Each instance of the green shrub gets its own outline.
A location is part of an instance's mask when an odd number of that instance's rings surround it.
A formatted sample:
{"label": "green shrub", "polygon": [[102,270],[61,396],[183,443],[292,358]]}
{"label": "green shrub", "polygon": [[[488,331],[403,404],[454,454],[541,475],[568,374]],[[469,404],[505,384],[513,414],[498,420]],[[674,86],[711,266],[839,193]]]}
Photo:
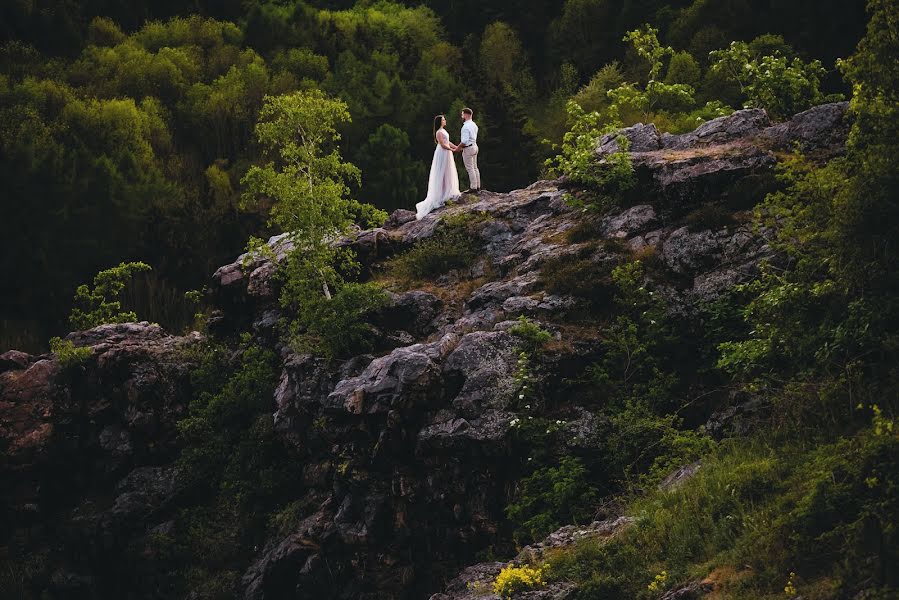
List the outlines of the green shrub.
{"label": "green shrub", "polygon": [[122,311],[120,296],[125,289],[129,280],[137,273],[151,270],[150,266],[141,262],[129,262],[101,271],[93,279],[93,289],[83,284],[77,288],[74,300],[75,305],[69,317],[70,324],[79,331],[92,328],[102,324],[128,322],[137,320],[137,315],[131,311]]}
{"label": "green shrub", "polygon": [[179,575],[185,589],[199,592],[203,598],[233,597],[239,579],[234,572],[234,565],[247,564],[254,552],[253,546],[263,541],[271,514],[297,496],[300,464],[294,450],[274,435],[271,413],[271,397],[278,380],[278,359],[274,353],[251,343],[248,336],[244,336],[237,351],[221,346],[209,344],[187,350],[200,365],[190,375],[195,394],[188,406],[188,414],[177,425],[183,449],[177,464],[179,478],[190,492],[187,503],[178,514],[174,551],[183,568]]}
{"label": "green shrub", "polygon": [[330,301],[321,296],[316,296],[316,301],[307,304],[302,319],[294,322],[306,324],[302,329],[297,328],[292,338],[292,344],[298,351],[315,352],[328,357],[334,357],[360,353],[373,349],[375,329],[367,322],[370,315],[385,307],[389,299],[382,287],[374,283],[344,283],[334,294]]}
{"label": "green shrub", "polygon": [[81,364],[91,356],[93,350],[89,347],[75,347],[72,341],[62,339],[58,337],[55,337],[50,340],[50,351],[56,355],[61,367],[67,369]]}
{"label": "green shrub", "polygon": [[533,353],[541,348],[552,339],[552,335],[538,324],[524,316],[518,316],[518,323],[508,329],[508,333],[519,338],[521,349]]}
{"label": "green shrub", "polygon": [[779,49],[768,55],[757,55],[750,43],[735,41],[728,48],[710,52],[711,72],[722,74],[738,83],[746,98],[745,107],[763,107],[774,119],[784,119],[810,107],[828,100],[834,100],[838,97],[825,97],[820,90],[821,79],[827,74],[820,61],[814,60],[806,62],[799,58],[785,56]]}
{"label": "green shrub", "polygon": [[591,519],[595,511],[598,494],[596,488],[590,485],[587,470],[580,459],[572,456],[564,456],[557,466],[540,468],[521,481],[514,501],[507,506],[506,514],[516,527],[515,536],[520,544],[541,539],[562,525],[569,523],[582,523]]}
{"label": "green shrub", "polygon": [[620,204],[626,192],[636,184],[632,162],[627,152],[628,140],[620,135],[618,139],[619,150],[600,159],[596,154],[596,142],[604,134],[614,132],[621,126],[617,119],[603,125],[604,117],[597,112],[585,112],[575,101],[570,100],[567,105],[569,130],[564,136],[559,155],[545,161],[545,167],[551,175],[565,175],[572,184],[585,187],[589,193],[582,196],[569,195],[567,199],[572,206],[586,211],[601,212]]}
{"label": "green shrub", "polygon": [[[824,598],[852,596],[861,587],[889,594],[898,592],[899,578],[890,566],[898,560],[899,533],[894,525],[899,517],[899,480],[892,466],[899,457],[899,437],[892,420],[876,412],[872,425],[860,434],[808,449],[789,440],[766,438],[728,441],[707,453],[697,474],[671,490],[650,489],[647,495],[633,499],[626,513],[636,518],[636,524],[608,541],[586,541],[550,557],[550,573],[553,580],[572,580],[583,584],[580,597],[591,598],[616,591],[617,597],[656,598],[648,587],[659,570],[665,570],[671,582],[705,577],[715,567],[734,567],[745,571],[738,581],[722,581],[724,595],[738,599],[783,597],[783,588],[791,570],[800,575],[793,581],[798,593],[810,592],[823,581],[830,591]],[[582,595],[593,589],[597,596]]]}

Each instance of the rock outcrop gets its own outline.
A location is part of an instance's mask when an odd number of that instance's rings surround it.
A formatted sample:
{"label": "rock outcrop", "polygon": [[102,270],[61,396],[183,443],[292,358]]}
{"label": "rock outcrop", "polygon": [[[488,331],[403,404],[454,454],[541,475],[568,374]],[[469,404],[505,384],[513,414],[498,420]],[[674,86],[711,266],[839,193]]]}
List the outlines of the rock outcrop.
{"label": "rock outcrop", "polygon": [[[417,220],[410,211],[396,211],[385,225],[334,242],[354,250],[368,273],[376,273],[378,264],[438,231],[448,216],[471,215],[469,231],[479,248],[478,259],[460,283],[445,277],[426,290],[396,290],[374,324],[384,339],[375,351],[332,361],[291,352],[273,336],[279,315],[275,270],[290,246],[284,235],[270,239],[271,254],[244,255],[214,272],[213,281],[218,309],[212,332],[253,331],[259,342],[280,350],[282,374],[273,398],[273,431],[303,458],[303,515],[289,531],[274,532],[245,567],[239,588],[244,598],[431,598],[460,600],[487,586],[507,562],[484,563],[461,571],[484,548],[506,556],[515,554],[503,510],[522,471],[513,422],[526,408],[519,405],[518,342],[508,331],[521,314],[537,320],[560,340],[542,381],[565,433],[566,451],[585,456],[595,454],[601,423],[562,384],[595,359],[596,332],[576,325],[587,299],[547,288],[545,266],[578,260],[607,268],[639,254],[663,275],[655,282],[676,314],[688,317],[701,305],[755,274],[759,260],[772,255],[765,241],[747,225],[745,212],[772,188],[775,153],[796,143],[825,157],[840,153],[845,135],[845,103],[814,108],[784,124],[772,125],[762,110],[739,111],[679,136],[660,134],[652,124],[624,129],[639,182],[630,205],[596,220],[591,240],[569,243],[566,232],[584,224],[582,215],[567,205],[565,181],[545,181],[507,193],[482,192]],[[178,456],[175,427],[190,397],[189,373],[194,363],[183,349],[199,341],[199,334],[175,338],[152,324],[107,325],[68,336],[75,346],[92,348],[84,364],[64,367],[55,355],[0,354],[0,440],[6,521],[5,545],[21,553],[49,543],[50,533],[25,532],[47,522],[67,532],[64,544],[50,552],[57,569],[35,585],[42,590],[101,595],[127,590],[129,576],[155,590],[152,559],[115,576],[96,566],[119,555],[144,556],[147,536],[171,533],[181,492],[173,460]],[[585,536],[612,536],[631,521],[623,518],[563,529],[512,559],[521,562]],[[572,584],[558,584],[526,598],[564,598],[574,590]],[[695,209],[712,205],[729,218],[704,222]],[[597,142],[598,160],[618,148],[611,137]]]}
{"label": "rock outcrop", "polygon": [[0,375],[0,448],[4,457],[0,466],[3,482],[0,491],[4,508],[4,544],[10,556],[19,556],[35,551],[34,544],[49,535],[52,542],[46,558],[57,567],[43,586],[50,593],[113,593],[135,584],[114,574],[104,578],[96,570],[98,564],[121,562],[124,540],[131,540],[132,558],[141,553],[140,539],[170,519],[179,490],[171,463],[178,453],[175,422],[182,417],[191,394],[189,380],[192,362],[185,350],[199,341],[199,334],[183,337],[170,336],[158,326],[144,322],[101,326],[67,336],[76,348],[90,348],[90,356],[74,364],[63,363],[56,355],[32,356],[6,353],[5,369]]}

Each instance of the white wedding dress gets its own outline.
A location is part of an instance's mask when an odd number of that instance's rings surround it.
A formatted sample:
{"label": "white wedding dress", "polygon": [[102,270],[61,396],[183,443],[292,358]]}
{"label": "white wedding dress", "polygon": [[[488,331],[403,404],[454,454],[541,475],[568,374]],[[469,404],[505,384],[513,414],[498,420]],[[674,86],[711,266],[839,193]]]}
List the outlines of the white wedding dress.
{"label": "white wedding dress", "polygon": [[[454,199],[460,196],[459,180],[453,152],[438,144],[435,149],[429,177],[427,197],[423,201],[416,204],[417,219],[421,219],[431,211],[444,205],[447,200]],[[449,135],[444,128],[436,131],[440,143],[448,143]]]}

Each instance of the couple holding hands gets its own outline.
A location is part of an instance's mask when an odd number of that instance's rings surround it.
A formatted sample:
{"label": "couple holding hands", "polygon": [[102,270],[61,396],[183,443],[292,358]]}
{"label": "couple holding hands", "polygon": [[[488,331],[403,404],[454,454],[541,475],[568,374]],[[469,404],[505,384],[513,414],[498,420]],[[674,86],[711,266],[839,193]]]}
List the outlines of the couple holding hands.
{"label": "couple holding hands", "polygon": [[[447,200],[454,199],[464,193],[478,193],[481,188],[480,173],[477,166],[478,147],[477,142],[478,128],[472,118],[474,112],[469,108],[463,108],[460,114],[463,124],[461,131],[461,139],[458,145],[451,143],[446,128],[446,119],[444,115],[436,115],[434,122],[434,138],[437,145],[435,149],[430,172],[427,196],[425,200],[416,204],[417,219],[421,219],[431,211],[444,205]],[[470,181],[470,189],[460,193],[458,175],[454,158],[455,152],[460,152]]]}

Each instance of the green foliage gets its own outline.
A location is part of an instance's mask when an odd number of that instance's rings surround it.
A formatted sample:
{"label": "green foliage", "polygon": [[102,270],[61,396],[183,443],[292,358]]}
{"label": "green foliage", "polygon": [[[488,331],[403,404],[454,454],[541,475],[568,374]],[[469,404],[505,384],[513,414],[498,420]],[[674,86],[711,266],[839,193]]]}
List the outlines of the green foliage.
{"label": "green foliage", "polygon": [[[899,284],[895,254],[887,250],[889,236],[882,221],[899,214],[895,185],[899,168],[895,138],[889,130],[893,121],[884,118],[884,98],[897,97],[896,83],[884,82],[882,66],[871,64],[871,57],[895,48],[895,40],[873,27],[855,55],[843,64],[856,87],[851,106],[856,113],[846,157],[820,167],[799,156],[785,162],[779,173],[785,188],[769,196],[756,210],[757,221],[772,231],[770,245],[781,255],[777,263],[767,265],[758,280],[741,288],[750,296],[744,315],[751,331],[746,338],[722,343],[719,365],[752,390],[783,389],[778,425],[797,435],[851,428],[858,420],[850,409],[860,400],[888,403],[890,411],[896,408],[889,391],[896,382],[897,315],[899,311],[896,294]],[[891,7],[874,2],[872,22],[891,27],[883,15]],[[799,429],[796,422],[818,426]]]}
{"label": "green foliage", "polygon": [[[791,60],[778,51],[773,55],[758,56],[753,54],[753,46],[745,42],[732,42],[727,49],[710,52],[711,70],[725,73],[739,85],[746,98],[745,107],[763,107],[774,119],[785,119],[797,113],[826,100],[820,89],[821,80],[826,71],[818,59],[807,63],[797,57]],[[770,49],[770,44],[755,43],[755,47]]]}
{"label": "green foliage", "polygon": [[617,61],[605,66],[594,74],[587,85],[581,88],[572,98],[586,113],[597,112],[601,114],[607,110],[610,104],[608,92],[619,87],[625,82]]}
{"label": "green foliage", "polygon": [[597,498],[597,490],[588,483],[587,470],[580,459],[570,456],[561,458],[558,466],[541,468],[522,480],[515,501],[508,505],[506,509],[507,516],[516,526],[516,538],[521,544],[541,539],[565,523],[583,523],[592,518]]}
{"label": "green foliage", "polygon": [[102,324],[136,321],[138,316],[132,311],[122,311],[120,297],[134,274],[151,270],[150,266],[142,262],[129,262],[101,271],[94,277],[92,289],[86,285],[81,285],[77,288],[74,300],[76,305],[69,316],[70,325],[79,330],[89,329]]}
{"label": "green foliage", "polygon": [[615,292],[614,303],[617,310],[616,317],[603,332],[604,358],[590,371],[595,383],[612,398],[641,398],[652,401],[661,401],[667,394],[671,377],[662,370],[664,361],[660,355],[671,340],[672,331],[668,323],[665,304],[644,284],[644,268],[639,260],[616,267],[611,274]]}
{"label": "green foliage", "polygon": [[547,160],[545,166],[553,174],[566,176],[572,183],[588,187],[592,193],[588,200],[569,199],[573,204],[586,210],[605,211],[621,202],[623,195],[635,185],[633,167],[627,149],[627,139],[618,137],[619,151],[610,154],[599,160],[596,155],[596,143],[601,136],[617,129],[616,124],[601,127],[602,116],[596,112],[586,113],[575,101],[569,101],[567,108],[570,126],[569,131],[564,135],[560,153],[555,157]]}
{"label": "green foliage", "polygon": [[623,40],[632,44],[637,54],[647,62],[650,66],[647,76],[648,81],[658,79],[661,74],[663,60],[668,56],[674,55],[674,50],[669,46],[663,46],[658,39],[658,29],[654,28],[647,24],[644,24],[643,28],[627,32],[624,37]]}
{"label": "green foliage", "polygon": [[271,221],[289,233],[292,240],[303,246],[303,251],[316,266],[323,269],[331,257],[328,241],[346,231],[351,223],[348,182],[359,182],[359,170],[344,161],[333,145],[341,138],[336,127],[351,120],[345,102],[329,98],[317,89],[274,97],[267,96],[256,126],[256,138],[272,161],[265,165],[251,167],[241,182],[248,188],[243,198],[246,204],[253,204],[260,196],[272,199]]}
{"label": "green foliage", "polygon": [[178,422],[178,430],[183,447],[178,463],[179,478],[188,488],[195,504],[181,510],[173,550],[175,559],[184,566],[179,575],[184,587],[210,598],[233,594],[239,579],[232,566],[248,560],[265,534],[268,515],[298,493],[299,463],[290,447],[284,445],[272,432],[271,397],[278,378],[276,354],[250,343],[249,336],[244,336],[237,354],[222,346],[204,345],[191,350],[191,357],[200,364],[190,377],[195,393],[185,418]]}
{"label": "green foliage", "polygon": [[472,228],[487,218],[483,215],[459,216],[461,217],[447,217],[433,236],[416,242],[408,251],[391,260],[388,266],[388,273],[407,281],[432,279],[450,272],[470,267],[478,257],[480,247],[477,236],[473,234]]}
{"label": "green foliage", "polygon": [[[306,350],[318,350],[329,356],[338,355],[360,344],[368,344],[368,328],[362,318],[384,305],[385,297],[375,286],[347,283],[343,277],[359,268],[350,251],[335,247],[332,242],[347,232],[355,216],[362,216],[364,225],[378,224],[387,218],[384,212],[368,208],[349,198],[348,182],[358,181],[359,171],[352,165],[343,161],[334,143],[341,138],[336,127],[350,118],[344,102],[327,97],[318,90],[266,98],[256,130],[259,142],[275,160],[263,166],[252,166],[242,181],[247,189],[243,198],[247,204],[262,196],[272,202],[271,221],[286,231],[293,246],[280,272],[282,283],[280,302],[292,315],[285,326],[295,348]],[[332,299],[332,287],[337,290]]]}
{"label": "green foliage", "polygon": [[501,92],[508,93],[527,99],[535,94],[535,83],[531,75],[527,60],[527,56],[516,33],[508,24],[501,21],[497,21],[488,26],[484,31],[481,43],[479,64],[484,71],[487,80]]}
{"label": "green foliage", "polygon": [[700,82],[701,70],[699,64],[693,56],[687,52],[682,51],[672,54],[665,76],[665,83],[669,85],[678,84],[682,84],[687,85],[695,89]]}
{"label": "green foliage", "polygon": [[91,355],[92,351],[90,347],[75,347],[73,343],[69,340],[64,340],[58,337],[55,337],[50,340],[50,351],[55,354],[60,365],[64,370],[81,364],[87,360]]}
{"label": "green foliage", "polygon": [[714,567],[745,569],[739,577],[719,583],[729,598],[780,598],[789,570],[801,575],[802,583],[794,583],[800,593],[813,590],[816,582],[825,579],[832,591],[827,597],[839,597],[862,581],[865,587],[896,591],[897,580],[886,566],[896,559],[895,523],[898,487],[892,470],[886,474],[899,449],[899,438],[883,426],[879,435],[873,427],[858,435],[809,449],[783,442],[739,441],[724,444],[705,457],[697,475],[671,490],[657,490],[633,501],[627,513],[636,517],[636,524],[609,541],[589,542],[550,558],[552,578],[612,586],[622,595],[638,598],[654,598],[646,584],[661,567],[672,581],[703,576]]}
{"label": "green foliage", "polygon": [[508,329],[508,333],[518,338],[524,350],[531,352],[538,350],[552,339],[552,334],[544,329],[537,323],[522,315],[518,317],[518,323]]}
{"label": "green foliage", "polygon": [[288,329],[293,347],[306,352],[312,352],[329,357],[338,357],[365,352],[373,349],[374,339],[374,330],[367,322],[370,316],[387,305],[388,299],[386,292],[377,284],[348,282],[341,285],[330,300],[318,294],[311,300],[300,305],[299,310]]}
{"label": "green foliage", "polygon": [[410,159],[410,140],[407,132],[388,124],[383,124],[369,137],[366,143],[359,151],[359,164],[362,170],[362,186],[361,193],[373,204],[386,210],[411,207],[419,200],[421,186],[427,183],[427,174],[423,165]]}
{"label": "green foliage", "polygon": [[[896,307],[893,295],[884,291],[862,295],[858,283],[870,274],[855,269],[871,268],[854,265],[842,258],[843,249],[835,240],[839,226],[833,210],[839,199],[853,194],[846,177],[846,164],[836,160],[824,167],[815,167],[799,157],[786,162],[780,174],[785,190],[770,195],[757,209],[757,220],[777,231],[771,246],[790,259],[791,268],[785,270],[774,265],[765,266],[759,279],[739,289],[750,297],[743,314],[752,331],[747,339],[722,342],[719,367],[735,375],[752,389],[782,386],[784,381],[790,381],[790,416],[813,422],[823,420],[831,426],[841,422],[851,422],[852,414],[847,411],[848,398],[861,387],[876,386],[887,373],[877,374],[876,364],[894,352],[896,333],[893,323]],[[817,393],[802,392],[809,378],[820,378],[829,383]]]}
{"label": "green foliage", "polygon": [[[515,374],[515,381],[517,398],[512,403],[517,409],[527,412],[535,412],[539,409],[542,402],[538,387],[540,379],[540,368],[537,360],[541,357],[544,347],[552,338],[552,334],[523,315],[518,317],[518,323],[509,328],[508,332],[517,338],[515,348],[518,354],[517,366]],[[522,437],[532,444],[536,441],[530,434],[535,433],[531,426],[542,429],[544,425],[543,418],[534,420],[532,415],[527,417],[527,422],[523,424],[519,418],[514,419],[512,427],[517,428]],[[548,429],[546,433],[551,433]]]}

